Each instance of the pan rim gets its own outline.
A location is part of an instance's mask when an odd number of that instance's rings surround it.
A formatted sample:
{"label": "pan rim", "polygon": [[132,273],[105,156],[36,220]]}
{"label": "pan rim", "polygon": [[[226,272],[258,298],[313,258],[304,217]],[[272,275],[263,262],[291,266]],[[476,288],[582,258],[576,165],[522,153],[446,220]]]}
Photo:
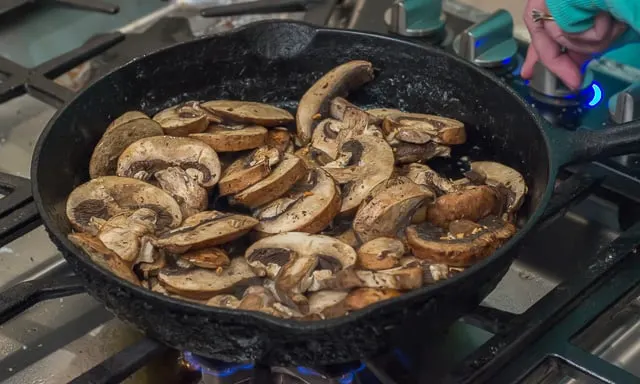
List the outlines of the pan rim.
{"label": "pan rim", "polygon": [[367,317],[374,313],[401,302],[412,301],[421,296],[433,296],[451,286],[457,284],[504,257],[529,233],[538,222],[553,192],[553,182],[557,175],[557,170],[552,161],[553,152],[549,136],[540,117],[515,90],[507,87],[502,88],[520,104],[539,129],[546,148],[549,159],[547,170],[548,177],[546,189],[533,213],[513,237],[488,257],[452,277],[441,282],[404,293],[397,297],[373,304],[348,315],[332,319],[309,321],[278,318],[261,312],[214,307],[166,296],[152,291],[119,278],[109,271],[93,262],[76,246],[67,237],[48,213],[43,205],[38,181],[39,155],[60,116],[73,106],[80,102],[85,92],[98,83],[105,81],[123,68],[145,59],[149,56],[157,55],[180,46],[192,44],[196,45],[214,38],[220,38],[264,25],[289,24],[312,29],[315,35],[323,33],[331,34],[337,32],[358,36],[373,37],[419,49],[435,55],[443,56],[455,63],[486,77],[497,86],[502,83],[500,79],[452,54],[430,46],[426,46],[377,33],[321,27],[317,27],[305,22],[286,20],[266,20],[251,23],[224,33],[200,37],[186,42],[180,42],[147,53],[118,66],[94,81],[68,101],[51,117],[38,139],[34,149],[31,164],[31,173],[32,191],[35,203],[44,225],[49,233],[54,236],[56,245],[64,247],[63,255],[66,259],[70,254],[86,268],[100,275],[118,287],[131,292],[136,297],[152,303],[170,304],[172,308],[189,313],[207,316],[226,315],[240,315],[266,325],[288,331],[302,332],[330,330]]}

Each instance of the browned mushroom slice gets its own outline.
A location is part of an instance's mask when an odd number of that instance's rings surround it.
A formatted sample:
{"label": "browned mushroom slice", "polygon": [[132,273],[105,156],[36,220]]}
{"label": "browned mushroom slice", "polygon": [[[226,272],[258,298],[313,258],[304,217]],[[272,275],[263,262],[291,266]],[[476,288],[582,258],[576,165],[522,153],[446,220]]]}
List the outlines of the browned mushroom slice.
{"label": "browned mushroom slice", "polygon": [[441,228],[426,222],[419,225],[411,226],[406,230],[407,241],[414,255],[419,258],[427,260],[433,263],[440,263],[452,266],[468,266],[490,255],[515,233],[516,229],[513,225],[494,216],[490,216],[479,221],[478,226],[468,234],[459,233],[454,235]]}
{"label": "browned mushroom slice", "polygon": [[210,298],[217,295],[231,291],[236,285],[250,281],[256,277],[243,257],[232,259],[228,267],[222,269],[222,271],[216,271],[208,269],[166,269],[161,271],[158,275],[158,279],[163,286],[170,292],[183,296],[193,298]]}
{"label": "browned mushroom slice", "polygon": [[342,204],[340,214],[351,214],[355,212],[365,198],[376,185],[390,178],[394,171],[394,157],[393,152],[385,140],[374,136],[360,136],[344,143],[341,148],[339,159],[322,167],[339,183],[342,184]]}
{"label": "browned mushroom slice", "polygon": [[435,196],[427,187],[419,185],[402,176],[384,181],[374,188],[360,206],[353,220],[353,228],[360,241],[366,242],[382,236],[394,236],[402,232],[409,223],[417,208],[426,203],[432,201]]}
{"label": "browned mushroom slice", "polygon": [[426,165],[418,163],[412,163],[406,165],[401,168],[399,174],[408,178],[414,182],[414,183],[426,186],[440,195],[457,191],[462,188],[451,180],[438,174],[437,172]]}
{"label": "browned mushroom slice", "polygon": [[476,221],[491,214],[499,213],[501,208],[500,203],[500,198],[494,189],[488,186],[483,185],[468,187],[462,190],[444,195],[438,197],[433,205],[429,206],[427,217],[428,221],[436,225],[446,228],[454,220],[464,219]]}
{"label": "browned mushroom slice", "polygon": [[323,120],[319,123],[314,130],[311,141],[311,146],[315,151],[317,155],[321,157],[320,162],[326,163],[336,159],[338,154],[339,147],[338,136],[343,127],[342,122],[331,118]]}
{"label": "browned mushroom slice", "polygon": [[188,252],[179,256],[181,260],[185,260],[191,264],[198,267],[208,269],[216,269],[227,266],[230,261],[226,252],[219,248],[207,248]]}
{"label": "browned mushroom slice", "polygon": [[220,294],[222,295],[217,295],[209,299],[206,303],[206,305],[216,307],[236,309],[239,306],[240,302],[235,296],[228,294]]}
{"label": "browned mushroom slice", "polygon": [[270,202],[282,196],[301,178],[306,174],[306,168],[302,160],[295,155],[285,154],[282,160],[271,172],[267,177],[249,187],[234,195],[231,201],[234,204],[238,204],[246,206],[250,208],[255,208]]}
{"label": "browned mushroom slice", "polygon": [[369,241],[362,245],[358,250],[358,265],[365,269],[374,270],[384,270],[393,268],[399,266],[401,257],[405,254],[405,248],[402,242],[397,239],[385,237],[380,237]]}
{"label": "browned mushroom slice", "polygon": [[249,216],[234,214],[227,214],[215,211],[205,211],[194,215],[188,218],[183,222],[182,226],[164,233],[155,240],[155,246],[173,253],[184,253],[190,250],[196,250],[211,247],[232,241],[244,235],[252,229],[259,221]]}
{"label": "browned mushroom slice", "polygon": [[300,158],[304,162],[306,169],[311,169],[320,167],[327,163],[321,160],[321,155],[315,149],[310,146],[307,146],[295,151],[294,155]]}
{"label": "browned mushroom slice", "polygon": [[307,176],[299,180],[288,192],[288,196],[277,199],[258,210],[254,216],[260,221],[255,230],[262,233],[271,234],[296,231],[300,232],[317,233],[327,227],[340,210],[341,201],[340,192],[333,179],[322,169],[314,169],[307,172]]}
{"label": "browned mushroom slice", "polygon": [[316,121],[314,119],[315,116],[328,112],[330,102],[334,97],[342,96],[372,80],[374,76],[372,63],[365,61],[350,61],[339,66],[331,70],[323,76],[307,90],[300,101],[296,116],[297,136],[301,145],[306,145],[310,140],[312,136]]}
{"label": "browned mushroom slice", "polygon": [[349,293],[349,294],[345,299],[345,303],[350,310],[358,310],[381,301],[387,300],[401,295],[401,293],[395,289],[365,288],[359,288]]}
{"label": "browned mushroom slice", "polygon": [[154,233],[157,216],[153,210],[146,208],[142,208],[131,213],[122,213],[112,217],[102,225],[97,236],[103,244],[122,259],[128,262],[132,262],[138,257],[141,247],[141,238],[146,235]]}
{"label": "browned mushroom slice", "polygon": [[348,291],[343,291],[323,290],[325,291],[320,291],[310,294],[308,300],[308,312],[311,314],[320,314],[322,318],[331,318],[346,314],[348,309],[344,303],[344,301],[348,295]]}
{"label": "browned mushroom slice", "polygon": [[138,119],[149,119],[151,118],[144,113],[139,111],[128,111],[111,122],[107,128],[105,132],[107,132],[114,128]]}
{"label": "browned mushroom slice", "polygon": [[506,189],[507,205],[507,213],[509,217],[513,216],[521,206],[527,191],[527,187],[523,176],[516,170],[507,166],[496,162],[482,161],[477,161],[470,164],[472,172],[479,174],[483,177],[486,184],[498,189],[502,191]]}
{"label": "browned mushroom slice", "polygon": [[144,279],[148,280],[156,277],[160,270],[166,267],[167,263],[167,259],[165,254],[163,251],[159,250],[153,246],[152,239],[150,236],[143,236],[140,241],[141,245],[138,257],[134,263],[134,271]]}
{"label": "browned mushroom slice", "polygon": [[204,142],[217,152],[235,152],[257,148],[265,144],[268,132],[266,128],[259,126],[247,126],[241,125],[237,126],[216,124],[218,125],[211,125],[205,132],[190,134],[189,137]]}
{"label": "browned mushroom slice", "polygon": [[190,134],[203,132],[208,126],[211,121],[220,123],[220,119],[212,115],[203,109],[197,101],[187,101],[163,110],[154,115],[153,120],[159,123],[166,135],[177,136],[186,136]]}
{"label": "browned mushroom slice", "polygon": [[288,111],[271,105],[262,103],[245,101],[223,100],[216,100],[203,103],[202,107],[223,118],[238,123],[255,124],[268,127],[273,127],[293,122],[294,118]]}
{"label": "browned mushroom slice", "polygon": [[155,179],[157,180],[161,188],[172,196],[180,206],[183,217],[184,219],[206,209],[208,204],[208,191],[202,187],[181,168],[175,167],[169,167],[154,174]]}
{"label": "browned mushroom slice", "polygon": [[133,118],[129,112],[114,121],[94,148],[89,165],[89,173],[91,178],[95,178],[103,176],[115,175],[119,156],[129,145],[140,139],[155,136],[163,135],[162,129],[158,123],[148,118]]}
{"label": "browned mushroom slice", "polygon": [[132,211],[142,208],[150,208],[157,214],[156,231],[177,227],[182,221],[182,216],[179,205],[171,196],[161,189],[144,182],[134,179],[111,176],[106,176],[91,180],[75,188],[68,197],[66,207],[66,214],[75,230],[97,234],[99,229],[92,219],[99,219],[103,222],[120,213]]}
{"label": "browned mushroom slice", "polygon": [[240,192],[264,179],[270,174],[273,167],[280,163],[283,158],[281,152],[275,148],[264,146],[255,150],[246,156],[235,161],[225,170],[219,182],[219,189],[221,197]]}
{"label": "browned mushroom slice", "polygon": [[266,141],[266,145],[278,149],[282,153],[293,153],[294,148],[293,143],[291,139],[291,135],[287,129],[282,127],[279,127],[272,129],[268,132]]}
{"label": "browned mushroom slice", "polygon": [[260,286],[251,286],[246,289],[240,302],[236,308],[239,309],[257,311],[269,314],[276,317],[285,318],[298,317],[302,315],[295,310],[287,307],[276,301],[271,292],[264,287]]}
{"label": "browned mushroom slice", "polygon": [[413,113],[408,113],[397,110],[389,109],[373,109],[366,111],[370,114],[379,118],[384,119],[383,124],[383,130],[387,135],[397,130],[396,138],[410,143],[423,144],[429,141],[433,141],[438,143],[451,145],[462,144],[466,141],[466,132],[463,123],[457,120],[434,115]]}
{"label": "browned mushroom slice", "polygon": [[139,140],[130,145],[119,157],[117,172],[118,176],[130,177],[144,180],[148,180],[158,171],[171,167],[179,167],[183,169],[203,187],[208,188],[212,187],[218,182],[221,172],[221,165],[216,152],[203,142],[194,139],[183,137],[157,136]]}
{"label": "browned mushroom slice", "polygon": [[274,277],[272,282],[266,281],[265,285],[273,294],[277,300],[286,306],[299,312],[306,313],[308,310],[308,303],[307,298],[303,295],[312,283],[312,274],[318,263],[318,257],[314,255],[307,256],[295,255],[279,270],[277,275]]}
{"label": "browned mushroom slice", "polygon": [[434,284],[438,282],[452,277],[466,269],[463,267],[457,267],[439,263],[433,263],[427,260],[424,260],[413,257],[406,257],[401,260],[401,264],[406,267],[420,267],[423,271],[423,282],[425,285]]}
{"label": "browned mushroom slice", "polygon": [[449,147],[432,142],[420,145],[419,144],[403,143],[392,144],[393,150],[395,154],[395,158],[396,164],[405,164],[419,162],[429,160],[436,157],[450,157],[451,151]]}
{"label": "browned mushroom slice", "polygon": [[379,125],[382,123],[382,119],[370,114],[354,105],[342,97],[337,97],[331,100],[330,107],[330,113],[331,117],[335,119],[340,121],[344,120],[346,116],[349,109],[359,110],[365,113],[368,119],[368,125]]}
{"label": "browned mushroom slice", "polygon": [[69,240],[84,251],[92,261],[111,272],[120,278],[136,285],[140,285],[140,282],[138,278],[131,269],[129,264],[124,261],[109,249],[105,247],[100,240],[86,233],[72,233],[68,235]]}

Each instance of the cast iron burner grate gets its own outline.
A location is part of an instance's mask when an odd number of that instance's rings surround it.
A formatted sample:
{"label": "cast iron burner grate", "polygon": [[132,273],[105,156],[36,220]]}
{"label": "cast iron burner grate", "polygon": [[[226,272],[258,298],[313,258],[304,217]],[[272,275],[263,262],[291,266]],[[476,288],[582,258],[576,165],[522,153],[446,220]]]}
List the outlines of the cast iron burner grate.
{"label": "cast iron burner grate", "polygon": [[[80,9],[111,14],[119,13],[119,6],[111,4],[110,3],[98,0],[54,0],[54,2],[58,4]],[[0,17],[5,16],[10,13],[13,14],[18,11],[22,11],[32,7],[32,6],[45,3],[44,0],[2,0],[0,3]],[[50,3],[50,0],[45,2]]]}

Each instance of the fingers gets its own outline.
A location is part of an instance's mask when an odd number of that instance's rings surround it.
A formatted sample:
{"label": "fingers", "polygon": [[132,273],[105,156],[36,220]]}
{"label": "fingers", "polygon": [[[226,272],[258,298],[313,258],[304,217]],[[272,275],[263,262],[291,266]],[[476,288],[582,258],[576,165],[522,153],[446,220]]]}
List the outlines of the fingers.
{"label": "fingers", "polygon": [[538,54],[533,45],[529,45],[527,53],[521,69],[521,77],[525,79],[529,79],[533,76],[534,66],[538,62],[539,58]]}
{"label": "fingers", "polygon": [[582,81],[582,77],[579,66],[566,54],[562,52],[561,47],[552,37],[548,35],[544,29],[540,29],[532,33],[532,44],[536,50],[540,60],[545,66],[548,69],[562,80],[569,88],[576,89],[579,87]]}

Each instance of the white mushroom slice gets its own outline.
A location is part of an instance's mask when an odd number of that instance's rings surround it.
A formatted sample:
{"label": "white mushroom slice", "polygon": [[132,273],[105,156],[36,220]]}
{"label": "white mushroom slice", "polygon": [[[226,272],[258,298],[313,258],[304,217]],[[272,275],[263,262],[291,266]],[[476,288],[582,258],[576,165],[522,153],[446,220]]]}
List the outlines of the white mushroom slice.
{"label": "white mushroom slice", "polygon": [[270,174],[273,167],[280,163],[282,159],[282,154],[275,148],[265,146],[255,150],[246,156],[235,161],[224,171],[219,183],[220,196],[225,196],[239,192],[251,186],[264,179]]}
{"label": "white mushroom slice", "polygon": [[116,174],[117,162],[120,155],[129,145],[140,139],[155,136],[163,135],[163,131],[159,124],[152,120],[147,118],[133,118],[129,112],[114,121],[107,129],[100,140],[94,148],[89,164],[89,173],[91,178],[114,175]]}
{"label": "white mushroom slice", "polygon": [[333,179],[324,171],[320,169],[309,170],[307,176],[298,181],[288,192],[288,196],[276,200],[261,208],[255,216],[261,222],[256,226],[255,231],[267,234],[272,234],[295,231],[300,232],[317,233],[327,227],[339,212],[341,203],[340,192]]}
{"label": "white mushroom slice", "polygon": [[417,144],[423,144],[429,141],[450,145],[463,144],[466,140],[466,132],[463,123],[454,119],[428,114],[409,113],[391,109],[369,109],[368,113],[379,118],[383,119],[383,131],[387,135],[394,131],[398,132],[396,136],[399,140]]}
{"label": "white mushroom slice", "polygon": [[215,211],[205,211],[194,215],[188,218],[183,222],[182,226],[164,233],[156,239],[155,246],[166,250],[173,253],[184,253],[190,250],[196,250],[211,247],[229,242],[238,238],[249,232],[259,221],[249,216],[234,214],[227,214]]}
{"label": "white mushroom slice", "polygon": [[322,157],[321,162],[326,163],[336,159],[338,155],[338,150],[340,145],[338,141],[338,136],[343,127],[342,122],[331,118],[321,121],[314,130],[311,141],[311,146],[315,151],[317,155]]}
{"label": "white mushroom slice", "polygon": [[436,157],[450,157],[451,153],[450,147],[438,144],[434,142],[429,142],[424,144],[401,143],[393,144],[393,149],[395,156],[395,160],[396,164],[405,164],[426,161]]}
{"label": "white mushroom slice", "polygon": [[485,183],[495,188],[505,187],[508,191],[507,196],[507,212],[509,216],[513,215],[521,206],[527,191],[527,187],[523,176],[516,170],[507,166],[496,162],[482,161],[477,161],[470,164],[472,172],[482,175],[485,179]]}
{"label": "white mushroom slice", "polygon": [[359,239],[363,242],[367,242],[378,237],[389,236],[393,237],[404,231],[417,209],[422,205],[433,200],[435,196],[427,187],[419,185],[402,176],[384,181],[374,188],[360,206],[353,220],[353,228]]}
{"label": "white mushroom slice", "polygon": [[358,265],[364,269],[373,270],[381,270],[390,269],[399,266],[401,257],[405,254],[405,248],[402,242],[398,239],[386,237],[379,237],[363,244],[358,250]]}
{"label": "white mushroom slice", "polygon": [[371,81],[374,77],[373,66],[370,62],[364,61],[351,61],[334,68],[323,76],[310,87],[302,97],[297,110],[296,119],[297,133],[298,139],[301,145],[306,145],[310,140],[312,136],[316,121],[313,118],[319,114],[324,114],[328,112],[330,101],[334,98],[340,96],[346,96],[347,93]]}
{"label": "white mushroom slice", "polygon": [[293,142],[291,139],[291,135],[287,129],[282,127],[277,127],[270,130],[267,135],[266,144],[267,146],[278,149],[282,153],[293,153],[294,147]]}
{"label": "white mushroom slice", "polygon": [[192,133],[200,133],[206,129],[211,119],[215,122],[219,122],[221,120],[202,109],[197,101],[187,101],[163,110],[154,115],[153,120],[159,123],[166,135],[177,136],[186,136]]}
{"label": "white mushroom slice", "polygon": [[217,271],[206,269],[166,269],[161,271],[158,275],[158,280],[169,292],[192,298],[207,298],[231,291],[233,287],[239,284],[247,282],[256,277],[244,258],[240,257],[231,260],[229,266],[221,271]]}
{"label": "white mushroom slice", "polygon": [[285,154],[282,160],[272,171],[269,176],[249,187],[234,195],[231,201],[234,204],[238,204],[246,206],[250,208],[255,208],[270,202],[282,196],[301,178],[305,175],[306,171],[303,161],[295,155]]}
{"label": "white mushroom slice", "polygon": [[206,248],[185,253],[179,256],[180,259],[184,260],[197,267],[208,269],[216,269],[227,266],[229,264],[230,260],[226,252],[219,248]]}
{"label": "white mushroom slice", "polygon": [[131,213],[122,213],[111,218],[99,230],[98,237],[103,244],[125,261],[132,262],[138,257],[141,247],[141,238],[146,235],[154,233],[157,216],[153,210],[146,208],[142,208]]}
{"label": "white mushroom slice", "polygon": [[140,285],[139,279],[133,272],[129,264],[124,261],[109,249],[105,247],[100,240],[86,233],[72,233],[67,236],[69,240],[85,252],[90,259],[101,267],[111,272],[120,278],[136,285]]}
{"label": "white mushroom slice", "polygon": [[140,111],[128,111],[111,122],[107,128],[105,132],[107,132],[119,126],[130,122],[134,120],[141,119],[150,119],[150,117],[144,113]]}
{"label": "white mushroom slice", "polygon": [[454,192],[462,188],[451,180],[438,174],[435,170],[426,165],[418,163],[411,163],[411,164],[404,165],[400,171],[400,175],[407,177],[415,183],[426,186],[434,191],[439,195]]}
{"label": "white mushroom slice", "polygon": [[182,221],[182,216],[179,205],[171,196],[161,189],[144,182],[138,180],[113,176],[106,176],[91,180],[75,188],[68,197],[66,207],[66,214],[75,230],[97,234],[99,229],[97,225],[120,213],[132,211],[142,208],[150,208],[157,214],[156,231],[177,227]]}
{"label": "white mushroom slice", "polygon": [[364,199],[376,185],[390,178],[394,171],[394,156],[391,148],[384,139],[374,136],[360,136],[344,143],[341,148],[339,159],[322,167],[338,182],[342,184],[342,204],[340,214],[350,214],[356,211]]}
{"label": "white mushroom slice", "polygon": [[184,137],[158,136],[139,140],[130,145],[119,157],[117,171],[118,176],[131,177],[143,180],[147,180],[159,171],[171,167],[179,167],[183,169],[203,187],[208,188],[212,187],[218,182],[221,172],[221,165],[217,154],[211,147],[200,141]]}
{"label": "white mushroom slice", "polygon": [[208,195],[207,190],[202,187],[181,168],[175,167],[169,167],[154,174],[155,179],[157,180],[161,188],[172,196],[180,206],[183,217],[184,219],[206,209],[208,204]]}
{"label": "white mushroom slice", "polygon": [[200,133],[190,134],[188,137],[199,140],[207,144],[217,152],[234,152],[252,149],[260,147],[265,144],[268,133],[266,128],[259,126],[232,126],[219,124],[209,126],[207,130]]}
{"label": "white mushroom slice", "polygon": [[206,303],[206,305],[216,307],[235,309],[239,306],[240,302],[235,296],[228,294],[220,294],[222,295],[217,295],[209,299]]}
{"label": "white mushroom slice", "polygon": [[262,103],[245,101],[223,100],[207,101],[200,106],[223,118],[235,122],[240,123],[255,124],[267,127],[274,127],[293,122],[294,118],[288,111],[271,105]]}

